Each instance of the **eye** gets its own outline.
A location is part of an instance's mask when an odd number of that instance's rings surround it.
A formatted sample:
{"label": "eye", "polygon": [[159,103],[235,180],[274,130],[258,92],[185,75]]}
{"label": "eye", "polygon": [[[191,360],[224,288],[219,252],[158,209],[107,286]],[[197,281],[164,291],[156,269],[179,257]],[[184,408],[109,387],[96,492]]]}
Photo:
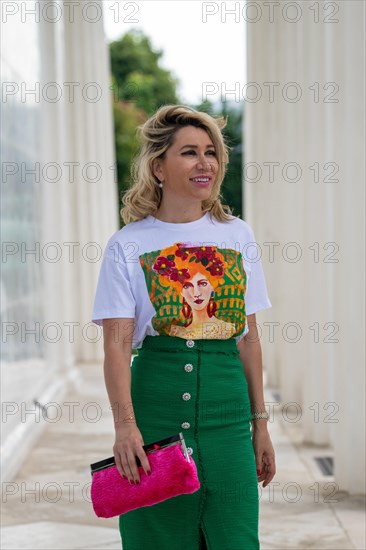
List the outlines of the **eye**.
{"label": "eye", "polygon": [[189,151],[185,151],[183,154],[183,155],[187,155],[196,154],[194,150],[187,150]]}
{"label": "eye", "polygon": [[214,150],[211,150],[207,151],[207,153],[208,155],[216,157],[216,152]]}
{"label": "eye", "polygon": [[192,285],[191,283],[190,283],[187,283],[183,284],[183,289],[187,289],[193,286]]}

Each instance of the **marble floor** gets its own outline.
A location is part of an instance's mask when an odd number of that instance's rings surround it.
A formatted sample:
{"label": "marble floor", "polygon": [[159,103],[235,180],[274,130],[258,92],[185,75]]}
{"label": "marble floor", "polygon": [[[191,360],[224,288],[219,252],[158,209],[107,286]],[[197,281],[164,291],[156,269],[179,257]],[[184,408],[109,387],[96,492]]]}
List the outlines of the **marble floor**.
{"label": "marble floor", "polygon": [[[1,550],[122,550],[118,528],[118,518],[104,519],[95,517],[90,500],[90,464],[113,454],[114,433],[112,419],[100,365],[80,365],[80,376],[61,403],[57,418],[48,420],[40,438],[24,462],[16,478],[10,481],[2,480]],[[289,550],[302,549],[331,550],[366,549],[365,534],[364,500],[360,497],[351,497],[336,491],[333,477],[322,474],[314,460],[314,456],[330,456],[332,451],[302,446],[299,427],[283,421],[282,415],[276,415],[269,427],[276,452],[277,473],[272,483],[260,493],[260,528],[261,550]],[[266,401],[274,401],[271,391],[266,389]]]}

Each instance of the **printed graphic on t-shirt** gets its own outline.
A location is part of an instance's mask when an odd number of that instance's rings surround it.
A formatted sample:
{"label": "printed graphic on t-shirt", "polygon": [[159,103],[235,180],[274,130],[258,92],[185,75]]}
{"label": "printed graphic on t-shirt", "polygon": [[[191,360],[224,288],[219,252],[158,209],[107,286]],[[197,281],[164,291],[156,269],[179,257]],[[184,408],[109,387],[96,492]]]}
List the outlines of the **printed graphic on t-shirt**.
{"label": "printed graphic on t-shirt", "polygon": [[161,250],[149,252],[139,256],[140,264],[143,270],[151,302],[156,312],[152,319],[152,326],[160,335],[173,336],[189,339],[227,339],[239,335],[244,331],[246,320],[245,302],[244,298],[247,280],[241,253],[231,249],[221,249],[214,246],[193,246],[189,243],[178,242]]}

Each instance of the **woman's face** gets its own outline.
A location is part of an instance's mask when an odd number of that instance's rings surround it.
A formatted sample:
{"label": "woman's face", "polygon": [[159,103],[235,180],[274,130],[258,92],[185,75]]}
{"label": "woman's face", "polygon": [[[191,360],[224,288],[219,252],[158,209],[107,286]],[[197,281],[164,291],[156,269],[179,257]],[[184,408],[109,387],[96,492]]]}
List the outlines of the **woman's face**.
{"label": "woman's face", "polygon": [[205,275],[201,273],[196,273],[190,280],[185,282],[181,293],[191,308],[197,310],[201,310],[205,308],[209,302],[211,293],[214,289],[213,287]]}
{"label": "woman's face", "polygon": [[191,126],[187,126],[182,128],[176,132],[173,143],[166,153],[165,159],[156,159],[154,173],[159,180],[164,182],[163,186],[164,194],[173,194],[183,199],[196,199],[205,200],[210,196],[212,188],[216,180],[219,166],[214,145],[207,132],[202,129]]}

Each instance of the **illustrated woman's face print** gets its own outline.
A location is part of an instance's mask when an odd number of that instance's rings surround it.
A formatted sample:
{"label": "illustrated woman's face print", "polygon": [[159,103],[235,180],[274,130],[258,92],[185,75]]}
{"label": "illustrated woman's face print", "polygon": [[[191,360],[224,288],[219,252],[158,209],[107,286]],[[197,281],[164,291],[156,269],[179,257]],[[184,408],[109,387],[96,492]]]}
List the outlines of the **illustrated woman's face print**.
{"label": "illustrated woman's face print", "polygon": [[186,281],[183,285],[181,294],[185,299],[192,309],[199,310],[204,309],[207,305],[210,299],[211,293],[214,289],[214,288],[204,274],[199,272],[195,274],[192,278]]}

